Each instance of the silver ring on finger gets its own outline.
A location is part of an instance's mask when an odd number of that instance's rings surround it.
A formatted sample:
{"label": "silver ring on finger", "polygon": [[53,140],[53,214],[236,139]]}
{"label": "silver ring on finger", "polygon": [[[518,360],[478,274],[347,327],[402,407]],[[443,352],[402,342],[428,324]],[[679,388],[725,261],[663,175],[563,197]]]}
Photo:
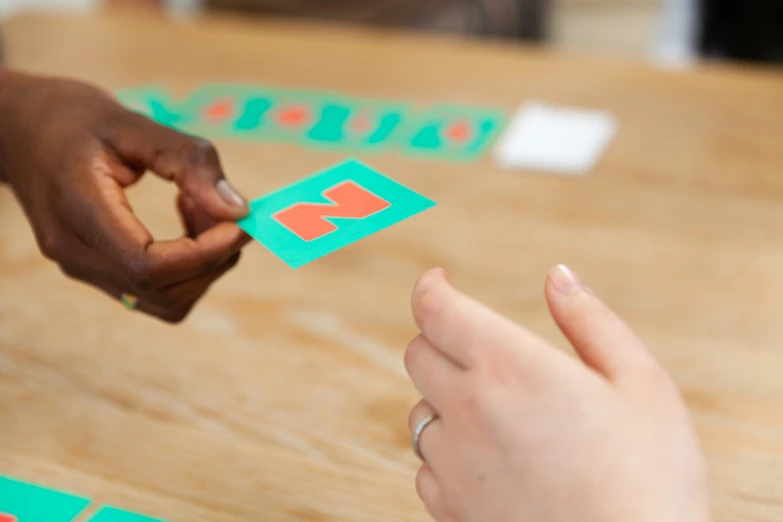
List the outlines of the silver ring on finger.
{"label": "silver ring on finger", "polygon": [[420,451],[419,444],[422,433],[427,426],[440,417],[436,414],[431,414],[420,421],[416,426],[413,432],[412,437],[412,444],[413,450],[416,456],[423,462],[425,462],[424,458]]}

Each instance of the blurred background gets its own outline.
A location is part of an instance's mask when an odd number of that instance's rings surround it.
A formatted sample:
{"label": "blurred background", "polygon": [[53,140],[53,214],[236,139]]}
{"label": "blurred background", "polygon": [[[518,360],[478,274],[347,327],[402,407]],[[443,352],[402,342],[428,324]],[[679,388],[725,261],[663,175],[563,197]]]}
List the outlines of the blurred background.
{"label": "blurred background", "polygon": [[171,16],[191,16],[212,10],[217,10],[261,16],[301,16],[334,22],[402,26],[415,29],[451,32],[469,36],[528,40],[568,51],[572,50],[648,60],[667,66],[683,67],[700,57],[713,59],[775,64],[783,63],[783,0],[105,0],[0,0],[0,19],[28,10],[62,10],[80,12],[121,5],[157,9]]}

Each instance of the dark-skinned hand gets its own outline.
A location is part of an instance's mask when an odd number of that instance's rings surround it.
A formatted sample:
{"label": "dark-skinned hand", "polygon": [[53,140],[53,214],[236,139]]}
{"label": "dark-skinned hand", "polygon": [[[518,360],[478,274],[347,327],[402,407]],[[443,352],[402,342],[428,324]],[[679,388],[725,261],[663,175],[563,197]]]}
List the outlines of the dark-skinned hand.
{"label": "dark-skinned hand", "polygon": [[[126,109],[108,93],[86,84],[64,79],[39,77],[0,69],[0,177],[10,185],[25,211],[43,255],[57,263],[65,275],[97,287],[117,299],[124,293],[138,297],[138,309],[170,323],[182,321],[209,287],[237,263],[241,249],[250,239],[234,222],[248,213],[247,204],[226,181],[216,151],[208,142],[170,129]],[[147,170],[179,186],[178,206],[186,232],[181,239],[156,241],[134,214],[123,190],[139,180]]]}

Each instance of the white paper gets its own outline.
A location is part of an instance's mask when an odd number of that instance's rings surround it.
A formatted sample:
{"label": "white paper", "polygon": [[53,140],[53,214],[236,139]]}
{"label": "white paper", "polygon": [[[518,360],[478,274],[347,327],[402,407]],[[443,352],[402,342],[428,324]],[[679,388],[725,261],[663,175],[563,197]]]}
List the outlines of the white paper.
{"label": "white paper", "polygon": [[527,103],[520,107],[513,116],[494,149],[493,154],[496,161],[504,168],[512,168],[538,170],[574,175],[586,174],[592,170],[614,135],[617,125],[614,117],[609,112],[551,106],[539,103]]}

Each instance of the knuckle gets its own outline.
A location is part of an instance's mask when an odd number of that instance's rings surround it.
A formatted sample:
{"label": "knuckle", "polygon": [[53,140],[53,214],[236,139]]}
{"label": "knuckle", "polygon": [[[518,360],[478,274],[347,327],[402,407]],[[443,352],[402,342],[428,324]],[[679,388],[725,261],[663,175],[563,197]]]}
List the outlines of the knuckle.
{"label": "knuckle", "polygon": [[159,175],[170,180],[185,181],[193,176],[202,177],[218,177],[222,174],[217,151],[212,143],[202,138],[181,135],[176,145],[165,150],[161,150],[158,154]]}
{"label": "knuckle", "polygon": [[165,311],[164,313],[168,314],[175,310],[177,310],[183,306],[183,302],[170,292],[163,292],[153,295],[150,300],[154,303],[154,305],[158,308]]}
{"label": "knuckle", "polygon": [[460,413],[469,423],[483,417],[483,412],[487,401],[486,400],[483,393],[478,392],[474,389],[474,393],[467,393],[458,399],[460,406]]}
{"label": "knuckle", "polygon": [[151,298],[157,308],[173,314],[180,311],[186,311],[193,307],[197,300],[193,297],[194,295],[192,286],[184,285],[180,285],[155,293]]}
{"label": "knuckle", "polygon": [[188,306],[182,307],[169,312],[164,313],[160,315],[160,318],[167,323],[172,324],[179,324],[183,322],[189,316],[192,309],[192,305]]}
{"label": "knuckle", "polygon": [[498,397],[493,384],[489,384],[484,381],[477,379],[466,385],[467,390],[462,393],[458,393],[454,398],[459,405],[459,414],[468,425],[472,425],[479,422],[487,422],[490,426],[493,422],[491,413],[496,406]]}
{"label": "knuckle", "polygon": [[188,165],[196,167],[209,167],[216,166],[218,162],[218,155],[217,150],[211,142],[202,138],[194,137],[189,140],[187,150],[186,161]]}
{"label": "knuckle", "polygon": [[430,287],[420,289],[414,293],[414,297],[412,303],[412,311],[415,320],[418,325],[425,325],[437,317],[442,307],[442,301],[435,289]]}
{"label": "knuckle", "polygon": [[428,470],[428,466],[422,465],[417,472],[415,479],[415,489],[418,497],[419,497],[428,513],[436,520],[447,522],[455,520],[450,514],[445,503],[445,499],[438,495],[431,482],[432,479],[427,476],[432,472]]}
{"label": "knuckle", "polygon": [[494,346],[492,349],[488,349],[480,364],[479,368],[490,381],[506,386],[511,386],[524,377],[519,373],[524,373],[524,369],[513,359],[507,351]]}
{"label": "knuckle", "polygon": [[68,251],[67,242],[63,235],[53,231],[42,234],[39,241],[42,254],[49,260],[56,261],[63,259]]}
{"label": "knuckle", "polygon": [[416,361],[420,352],[422,343],[424,340],[421,336],[417,336],[409,343],[404,353],[404,365],[408,374],[410,375],[414,369],[416,364]]}
{"label": "knuckle", "polygon": [[74,279],[82,279],[80,271],[75,268],[72,264],[68,263],[62,263],[58,265],[60,272],[69,278]]}
{"label": "knuckle", "polygon": [[176,145],[157,151],[157,163],[159,167],[159,174],[169,180],[182,180],[193,173],[220,169],[217,150],[212,143],[202,138],[183,136],[178,137]]}
{"label": "knuckle", "polygon": [[140,260],[129,262],[126,270],[128,279],[133,289],[137,292],[142,294],[154,291],[158,285],[156,272],[153,266],[146,260]]}

